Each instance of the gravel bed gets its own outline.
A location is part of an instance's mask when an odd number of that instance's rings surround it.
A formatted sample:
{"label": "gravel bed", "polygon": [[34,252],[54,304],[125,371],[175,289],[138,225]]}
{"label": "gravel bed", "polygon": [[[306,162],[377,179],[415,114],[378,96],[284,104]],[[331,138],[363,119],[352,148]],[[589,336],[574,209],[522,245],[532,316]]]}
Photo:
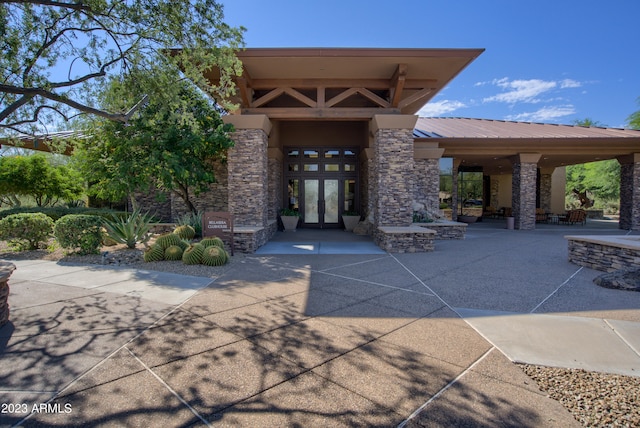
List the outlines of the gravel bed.
{"label": "gravel bed", "polygon": [[586,371],[579,369],[569,369],[537,366],[533,365],[520,365],[524,372],[537,383],[540,389],[548,394],[548,396],[562,403],[564,407],[570,411],[576,420],[586,427],[640,427],[640,377],[617,375]]}

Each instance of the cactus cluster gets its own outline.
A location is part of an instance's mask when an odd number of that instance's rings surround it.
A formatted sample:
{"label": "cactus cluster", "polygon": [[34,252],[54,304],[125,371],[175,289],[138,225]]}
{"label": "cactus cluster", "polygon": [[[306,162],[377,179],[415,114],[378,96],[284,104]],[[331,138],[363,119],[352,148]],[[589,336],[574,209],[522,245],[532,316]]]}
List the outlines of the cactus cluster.
{"label": "cactus cluster", "polygon": [[219,237],[210,238],[206,238],[197,243],[192,243],[188,242],[194,237],[195,232],[191,226],[179,226],[171,233],[166,233],[158,237],[153,245],[146,250],[143,257],[145,262],[152,262],[165,260],[170,261],[181,260],[186,264],[192,265],[199,264],[210,266],[220,266],[226,264],[230,258],[224,247],[223,241]]}

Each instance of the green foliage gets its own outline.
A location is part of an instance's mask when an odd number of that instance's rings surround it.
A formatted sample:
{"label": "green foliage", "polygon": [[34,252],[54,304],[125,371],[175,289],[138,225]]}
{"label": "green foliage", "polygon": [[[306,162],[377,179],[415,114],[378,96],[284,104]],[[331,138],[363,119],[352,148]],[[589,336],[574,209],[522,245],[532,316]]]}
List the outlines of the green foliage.
{"label": "green foliage", "polygon": [[152,245],[144,251],[143,256],[143,260],[146,262],[155,262],[164,260],[165,251],[161,247],[157,245]]}
{"label": "green foliage", "polygon": [[36,154],[29,156],[0,157],[0,196],[6,199],[13,200],[12,195],[32,196],[38,206],[51,206],[60,200],[71,201],[80,197],[84,193],[83,181],[75,171],[63,165],[54,166],[44,154]]}
{"label": "green foliage", "polygon": [[202,220],[203,212],[190,212],[182,216],[177,219],[177,225],[188,225],[194,228],[195,232],[194,238],[202,237]]}
{"label": "green foliage", "polygon": [[104,221],[102,217],[87,215],[77,215],[71,214],[63,217],[56,221],[54,227],[54,236],[62,248],[74,250],[81,254],[97,254],[103,240],[103,233],[102,228]]}
{"label": "green foliage", "polygon": [[293,209],[289,208],[282,208],[280,211],[280,215],[283,216],[293,216],[300,217],[300,213],[297,211]]}
{"label": "green foliage", "polygon": [[571,165],[566,168],[566,194],[569,195],[573,193],[573,188],[582,191],[587,190],[596,200],[601,199],[606,200],[619,199],[620,195],[620,164],[616,159],[608,160],[576,165]]}
{"label": "green foliage", "polygon": [[33,250],[38,248],[49,239],[53,231],[54,223],[52,219],[44,214],[40,213],[23,213],[10,215],[0,220],[0,239],[9,241],[13,245],[20,250],[27,249]]}
{"label": "green foliage", "polygon": [[125,218],[128,213],[120,212],[115,212],[111,210],[105,209],[88,208],[84,207],[76,208],[70,208],[58,206],[54,207],[20,207],[8,209],[9,210],[0,211],[0,218],[13,214],[24,213],[36,213],[34,212],[42,213],[53,219],[54,222],[66,215],[71,214],[77,214],[94,215],[102,217],[105,219],[109,219],[115,216],[119,218]]}
{"label": "green foliage", "polygon": [[183,250],[180,246],[176,245],[170,245],[164,252],[164,259],[168,261],[172,261],[181,260],[183,255]]}
{"label": "green foliage", "polygon": [[[640,130],[640,110],[637,111],[633,113],[627,118],[628,126],[633,129]],[[640,96],[638,99],[638,103],[640,104]]]}
{"label": "green foliage", "polygon": [[179,225],[179,226],[175,228],[174,233],[178,235],[181,239],[186,240],[190,240],[194,238],[195,234],[195,229],[190,225]]}
{"label": "green foliage", "polygon": [[[89,180],[91,194],[105,200],[118,200],[135,191],[146,191],[153,187],[166,194],[173,193],[184,201],[190,212],[197,212],[192,201],[193,196],[209,189],[210,184],[216,182],[211,161],[224,161],[227,149],[234,145],[228,134],[234,127],[223,123],[215,105],[197,88],[190,82],[183,80],[174,83],[168,88],[159,86],[157,81],[149,77],[149,73],[141,73],[128,79],[111,81],[104,89],[103,102],[116,108],[122,100],[133,99],[144,94],[150,94],[148,102],[126,124],[98,119],[94,119],[84,125],[91,130],[92,139],[81,140],[77,142],[74,154],[78,167]],[[154,75],[162,74],[164,70],[158,70]]]}
{"label": "green foliage", "polygon": [[107,232],[107,236],[118,243],[126,244],[128,248],[133,249],[137,243],[144,243],[148,242],[152,235],[151,231],[152,227],[152,217],[147,213],[142,214],[139,208],[133,211],[124,219],[115,216],[110,220],[106,220],[104,225]]}
{"label": "green foliage", "polygon": [[228,259],[228,256],[225,250],[216,246],[212,246],[204,249],[202,256],[202,264],[209,266],[221,266],[227,263]]}
{"label": "green foliage", "polygon": [[[242,35],[245,29],[231,27],[223,22],[223,6],[215,0],[194,0],[178,2],[170,0],[138,1],[104,0],[84,0],[63,2],[32,2],[18,1],[0,2],[0,78],[4,88],[0,101],[0,127],[26,132],[33,131],[40,123],[49,124],[65,121],[79,111],[122,122],[128,119],[127,113],[140,99],[116,109],[100,108],[94,101],[94,88],[107,77],[126,75],[137,70],[149,69],[159,62],[183,70],[183,75],[208,92],[219,96],[222,106],[233,107],[224,100],[235,92],[233,77],[241,74],[241,64],[234,53],[243,46]],[[204,72],[215,68],[220,70],[220,80],[214,86],[204,78]],[[177,81],[155,76],[158,87],[170,88]],[[172,50],[170,56],[165,49],[182,48]]]}
{"label": "green foliage", "polygon": [[189,265],[193,265],[200,264],[202,260],[202,256],[205,248],[201,244],[195,243],[197,244],[191,244],[188,248],[184,250],[182,259],[185,264]]}

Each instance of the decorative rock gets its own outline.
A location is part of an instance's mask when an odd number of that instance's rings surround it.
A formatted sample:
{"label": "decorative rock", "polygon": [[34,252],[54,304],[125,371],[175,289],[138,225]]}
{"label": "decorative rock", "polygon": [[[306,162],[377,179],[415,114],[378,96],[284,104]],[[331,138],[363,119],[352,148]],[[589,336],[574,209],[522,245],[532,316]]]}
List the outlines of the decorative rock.
{"label": "decorative rock", "polygon": [[640,291],[640,269],[624,269],[612,272],[601,275],[594,279],[594,283],[600,286],[607,288],[619,289],[633,291]]}

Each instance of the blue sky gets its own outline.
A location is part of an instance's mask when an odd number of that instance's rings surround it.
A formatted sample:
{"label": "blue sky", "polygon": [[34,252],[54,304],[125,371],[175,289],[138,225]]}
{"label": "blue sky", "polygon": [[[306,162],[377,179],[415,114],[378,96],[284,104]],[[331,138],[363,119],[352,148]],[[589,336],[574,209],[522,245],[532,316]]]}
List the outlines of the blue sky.
{"label": "blue sky", "polygon": [[288,0],[219,0],[224,6],[225,20],[229,25],[246,27],[245,40],[247,47],[371,47],[398,48],[485,48],[485,52],[460,74],[420,112],[420,116],[466,117],[568,124],[588,117],[610,127],[624,127],[630,114],[640,109],[640,22],[640,0],[634,0],[554,0],[519,1],[515,0],[326,0],[322,1]]}

